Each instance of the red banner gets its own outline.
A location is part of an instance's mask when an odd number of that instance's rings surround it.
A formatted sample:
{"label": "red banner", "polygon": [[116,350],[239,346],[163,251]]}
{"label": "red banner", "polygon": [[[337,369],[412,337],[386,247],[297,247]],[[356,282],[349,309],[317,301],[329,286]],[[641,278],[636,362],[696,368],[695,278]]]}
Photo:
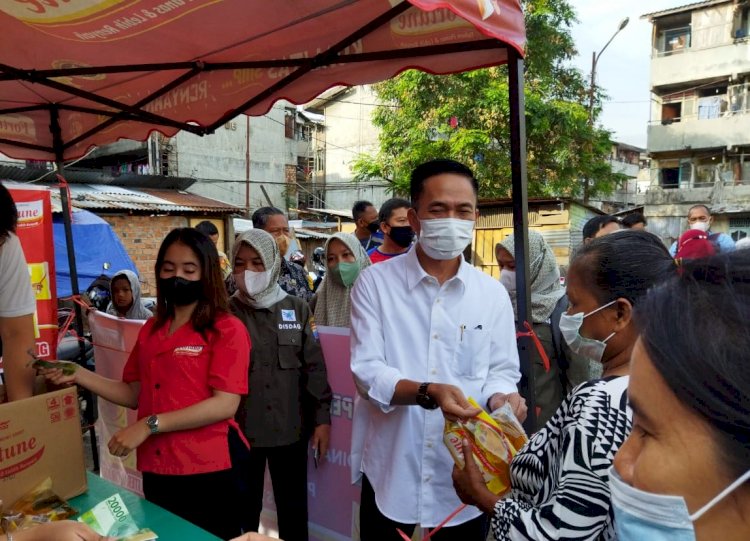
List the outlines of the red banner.
{"label": "red banner", "polygon": [[28,266],[32,285],[36,296],[37,310],[34,320],[35,324],[35,335],[38,357],[45,359],[55,358],[58,330],[57,321],[57,300],[56,293],[54,245],[50,194],[48,189],[39,187],[27,188],[8,187],[18,210],[18,224],[16,233],[21,243]]}

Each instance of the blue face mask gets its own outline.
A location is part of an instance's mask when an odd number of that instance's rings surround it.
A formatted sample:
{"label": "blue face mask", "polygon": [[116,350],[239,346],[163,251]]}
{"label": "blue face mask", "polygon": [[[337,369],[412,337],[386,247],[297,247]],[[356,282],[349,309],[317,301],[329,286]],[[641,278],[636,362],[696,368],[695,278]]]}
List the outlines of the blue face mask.
{"label": "blue face mask", "polygon": [[618,302],[614,300],[586,314],[581,312],[571,315],[567,313],[563,313],[560,318],[559,327],[563,337],[572,352],[582,359],[585,359],[592,363],[601,363],[604,352],[606,348],[606,344],[616,333],[614,332],[602,341],[584,337],[579,333],[584,319]]}
{"label": "blue face mask", "polygon": [[750,478],[750,471],[747,472],[694,514],[690,515],[684,497],[648,493],[626,484],[612,466],[609,473],[609,482],[612,506],[614,512],[615,526],[618,541],[696,541],[693,523],[710,510]]}

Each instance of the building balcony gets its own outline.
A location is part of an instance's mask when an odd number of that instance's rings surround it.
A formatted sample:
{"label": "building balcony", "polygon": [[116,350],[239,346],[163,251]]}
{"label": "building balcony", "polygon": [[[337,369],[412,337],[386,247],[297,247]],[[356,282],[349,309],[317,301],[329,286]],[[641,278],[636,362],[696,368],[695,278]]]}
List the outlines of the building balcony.
{"label": "building balcony", "polygon": [[638,176],[640,169],[640,165],[621,161],[613,159],[609,159],[612,171],[617,174],[622,174],[630,178],[635,178]]}
{"label": "building balcony", "polygon": [[651,87],[655,90],[665,87],[682,85],[689,82],[707,80],[732,76],[750,71],[750,42],[744,39],[730,42],[725,45],[701,49],[688,48],[682,51],[669,54],[659,53],[651,59]]}
{"label": "building balcony", "polygon": [[750,114],[736,114],[712,119],[686,119],[670,123],[656,123],[648,126],[648,150],[650,154],[664,152],[713,148],[730,148],[736,146],[750,145]]}

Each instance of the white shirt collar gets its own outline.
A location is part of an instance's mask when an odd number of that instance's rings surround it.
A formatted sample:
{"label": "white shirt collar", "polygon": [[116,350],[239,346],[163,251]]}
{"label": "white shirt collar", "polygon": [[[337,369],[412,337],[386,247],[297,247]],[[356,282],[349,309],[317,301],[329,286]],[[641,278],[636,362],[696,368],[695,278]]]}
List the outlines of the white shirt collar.
{"label": "white shirt collar", "polygon": [[[407,286],[410,291],[414,289],[419,283],[426,279],[437,280],[426,272],[419,262],[417,255],[417,245],[414,246],[404,257],[406,258],[406,272]],[[470,266],[461,255],[461,262],[456,274],[445,282],[447,283],[455,279],[459,280],[466,287]]]}

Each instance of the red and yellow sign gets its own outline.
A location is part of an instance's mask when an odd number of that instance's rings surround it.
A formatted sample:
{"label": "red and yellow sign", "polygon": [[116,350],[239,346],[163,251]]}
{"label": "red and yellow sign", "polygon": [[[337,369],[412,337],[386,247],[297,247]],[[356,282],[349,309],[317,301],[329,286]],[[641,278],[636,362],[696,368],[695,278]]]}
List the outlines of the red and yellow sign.
{"label": "red and yellow sign", "polygon": [[50,194],[47,188],[10,188],[9,190],[16,204],[19,218],[16,232],[22,246],[29,269],[32,287],[36,296],[37,310],[35,317],[35,333],[38,357],[45,359],[54,358],[56,350],[58,329],[57,324],[57,299],[56,295],[54,245]]}

